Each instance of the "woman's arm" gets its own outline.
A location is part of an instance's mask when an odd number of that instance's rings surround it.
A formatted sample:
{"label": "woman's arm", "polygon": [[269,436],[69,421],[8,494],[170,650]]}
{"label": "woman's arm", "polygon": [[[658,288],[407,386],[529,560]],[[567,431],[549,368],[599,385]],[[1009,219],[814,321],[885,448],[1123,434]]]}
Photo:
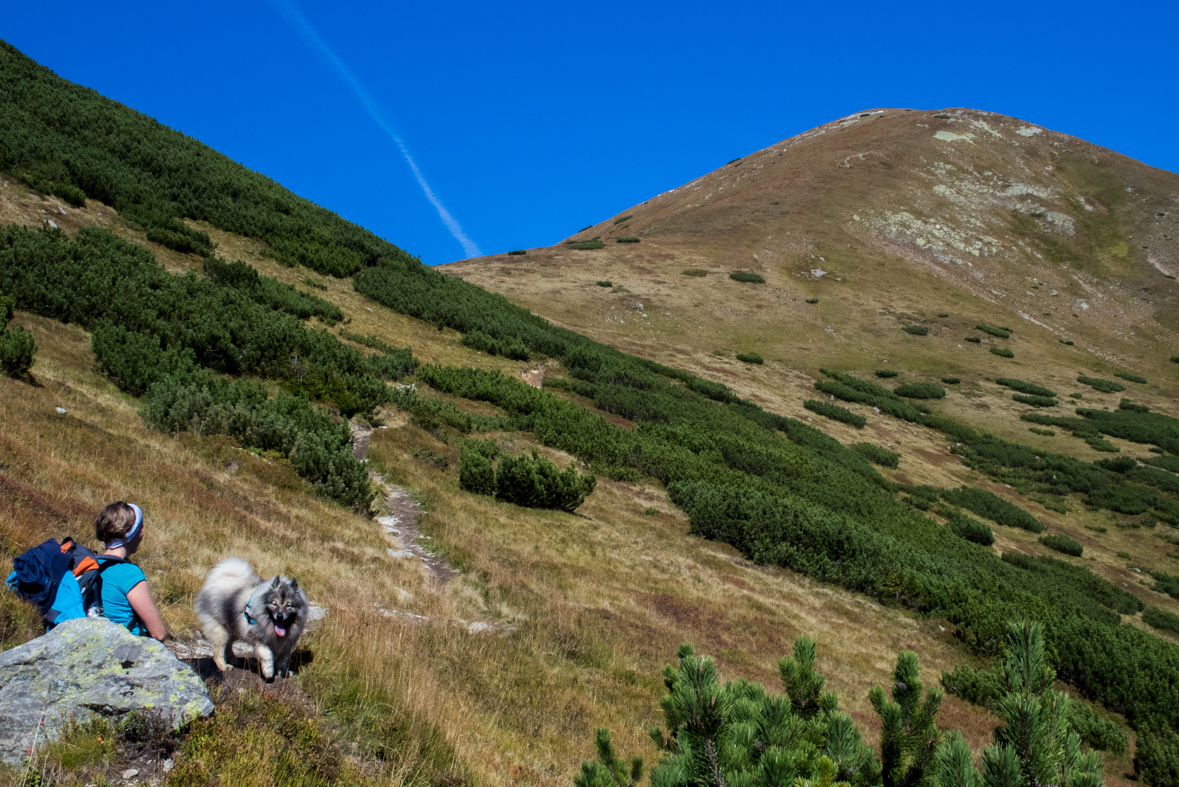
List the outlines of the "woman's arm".
{"label": "woman's arm", "polygon": [[159,612],[153,601],[146,581],[140,581],[127,594],[128,601],[135,613],[147,629],[149,635],[162,642],[166,639],[167,632]]}

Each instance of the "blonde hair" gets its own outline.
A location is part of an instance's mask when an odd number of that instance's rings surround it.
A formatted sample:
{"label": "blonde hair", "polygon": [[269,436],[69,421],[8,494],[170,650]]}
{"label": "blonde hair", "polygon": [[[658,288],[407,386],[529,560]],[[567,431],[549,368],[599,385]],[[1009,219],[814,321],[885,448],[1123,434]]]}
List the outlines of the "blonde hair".
{"label": "blonde hair", "polygon": [[118,501],[106,506],[97,517],[95,524],[95,535],[98,540],[107,543],[124,539],[134,526],[137,516],[135,511],[129,503]]}

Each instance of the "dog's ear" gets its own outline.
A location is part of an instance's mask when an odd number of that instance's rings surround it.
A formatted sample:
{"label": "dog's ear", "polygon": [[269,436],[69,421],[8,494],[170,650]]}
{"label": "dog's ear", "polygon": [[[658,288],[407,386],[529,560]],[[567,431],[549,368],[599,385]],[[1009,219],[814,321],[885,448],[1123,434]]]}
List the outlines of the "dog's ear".
{"label": "dog's ear", "polygon": [[299,586],[295,578],[291,578],[289,582],[289,586],[292,592],[299,592]]}
{"label": "dog's ear", "polygon": [[276,575],[273,579],[270,586],[276,589],[279,587],[281,578],[280,576]]}

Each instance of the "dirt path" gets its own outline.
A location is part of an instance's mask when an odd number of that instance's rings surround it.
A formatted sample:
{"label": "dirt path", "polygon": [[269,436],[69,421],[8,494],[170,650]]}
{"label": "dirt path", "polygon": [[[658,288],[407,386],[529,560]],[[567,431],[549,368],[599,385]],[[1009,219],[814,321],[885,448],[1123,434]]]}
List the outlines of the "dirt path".
{"label": "dirt path", "polygon": [[[387,483],[382,475],[370,470],[368,475],[382,494],[389,514],[376,518],[391,545],[387,551],[392,558],[415,558],[420,560],[426,573],[439,590],[460,573],[419,543],[431,537],[423,535],[417,525],[417,519],[425,512],[405,489]],[[359,460],[365,460],[373,431],[373,427],[353,421],[349,423],[354,436],[353,447],[355,457]]]}

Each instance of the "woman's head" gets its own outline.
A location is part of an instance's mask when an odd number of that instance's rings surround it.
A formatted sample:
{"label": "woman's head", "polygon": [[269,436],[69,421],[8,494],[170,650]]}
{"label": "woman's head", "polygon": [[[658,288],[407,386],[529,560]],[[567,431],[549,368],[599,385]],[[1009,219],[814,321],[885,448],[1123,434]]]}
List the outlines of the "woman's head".
{"label": "woman's head", "polygon": [[127,545],[142,534],[143,515],[141,509],[133,504],[120,501],[108,505],[101,511],[95,523],[95,534],[97,539],[105,543],[109,549]]}

